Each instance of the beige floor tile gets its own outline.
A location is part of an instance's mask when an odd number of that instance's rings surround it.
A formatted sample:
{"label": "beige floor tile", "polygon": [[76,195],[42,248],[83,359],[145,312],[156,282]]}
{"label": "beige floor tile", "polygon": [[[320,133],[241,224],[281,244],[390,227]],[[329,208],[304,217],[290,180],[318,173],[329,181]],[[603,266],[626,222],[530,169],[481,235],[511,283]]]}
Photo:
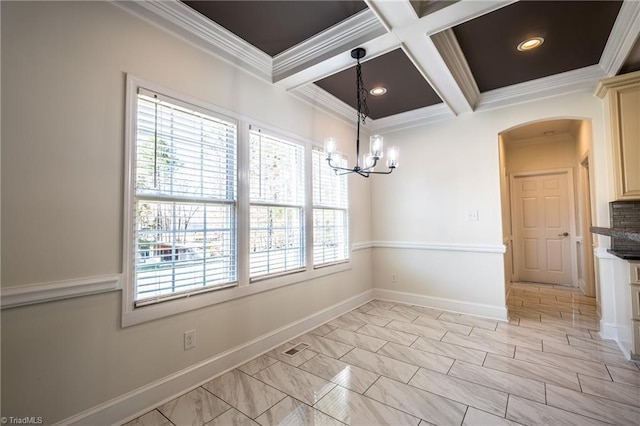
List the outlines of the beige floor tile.
{"label": "beige floor tile", "polygon": [[600,350],[606,352],[610,352],[615,354],[619,354],[620,350],[618,346],[614,341],[606,340],[600,340],[586,339],[573,336],[568,336],[569,342],[571,346],[577,346],[589,349]]}
{"label": "beige floor tile", "polygon": [[511,394],[519,396],[539,402],[545,403],[545,390],[543,382],[476,365],[457,360],[447,374],[451,376],[456,377]]}
{"label": "beige floor tile", "polygon": [[559,408],[602,421],[618,425],[630,425],[637,426],[640,422],[640,408],[635,407],[564,388],[552,385],[547,385],[547,404]]}
{"label": "beige floor tile", "polygon": [[511,395],[509,399],[506,418],[524,425],[539,426],[580,426],[603,425],[608,424],[603,422],[560,409]]}
{"label": "beige floor tile", "polygon": [[465,335],[469,335],[473,327],[466,325],[460,324],[453,322],[441,321],[436,319],[430,318],[423,316],[419,316],[412,324],[424,326],[435,329],[441,331],[447,331],[461,334]]}
{"label": "beige floor tile", "polygon": [[551,353],[582,360],[600,362],[610,366],[638,371],[637,366],[632,362],[626,360],[621,353],[617,354],[614,353],[574,346],[544,342],[543,352]]}
{"label": "beige floor tile", "polygon": [[172,425],[169,420],[165,417],[157,410],[153,410],[140,417],[125,424],[122,426],[170,426]]}
{"label": "beige floor tile", "polygon": [[[255,378],[237,370],[233,370],[203,385],[204,388],[211,393],[248,416],[254,418],[287,396],[284,393],[270,386]],[[279,362],[273,365],[283,364]]]}
{"label": "beige floor tile", "polygon": [[502,417],[499,417],[474,408],[473,407],[469,407],[465,415],[464,420],[462,424],[464,426],[518,426],[518,424]]}
{"label": "beige floor tile", "polygon": [[383,377],[382,376],[365,394],[365,395],[384,404],[408,413],[432,423],[437,424],[448,425],[461,424],[467,406],[451,400],[429,392]]}
{"label": "beige floor tile", "polygon": [[406,322],[412,322],[418,317],[417,313],[404,312],[393,310],[385,309],[377,307],[365,313],[368,315],[373,315],[378,316],[392,320],[396,320]]}
{"label": "beige floor tile", "polygon": [[[590,337],[589,329],[585,328],[573,327],[569,325],[537,321],[526,319],[522,319],[519,324],[519,326],[528,329],[522,331],[526,332],[532,329],[542,332],[546,332],[555,335],[554,340],[559,339],[561,335],[565,338],[562,343],[568,345],[568,340],[565,335],[570,334],[579,337],[583,337],[587,338]],[[501,328],[499,324],[497,328]]]}
{"label": "beige floor tile", "polygon": [[401,321],[394,320],[385,327],[394,330],[402,331],[435,340],[439,340],[445,335],[446,331],[440,330],[425,326],[413,324]]}
{"label": "beige floor tile", "polygon": [[201,426],[231,408],[230,405],[208,392],[200,386],[192,391],[185,394],[159,407],[158,410],[175,425],[183,425],[187,424],[192,425]]}
{"label": "beige floor tile", "polygon": [[450,358],[462,360],[473,364],[482,365],[487,354],[486,352],[457,345],[451,344],[436,340],[420,338],[411,346],[414,348]]}
{"label": "beige floor tile", "polygon": [[395,302],[384,300],[375,299],[369,302],[369,303],[375,307],[376,308],[387,309],[387,310],[391,309],[398,304]]}
{"label": "beige floor tile", "polygon": [[387,341],[373,337],[346,330],[337,329],[326,335],[326,338],[347,344],[373,352],[375,352],[387,343]]}
{"label": "beige floor tile", "polygon": [[356,331],[356,333],[362,334],[407,346],[410,346],[419,336],[415,334],[411,334],[406,332],[368,324]]}
{"label": "beige floor tile", "polygon": [[299,368],[310,373],[322,378],[359,393],[364,393],[380,376],[372,372],[353,365],[348,364],[342,361],[321,355],[318,355],[300,366]]}
{"label": "beige floor tile", "polygon": [[310,405],[314,404],[333,388],[335,384],[319,377],[302,370],[281,362],[275,364],[260,372],[255,377],[269,385],[297,399]]}
{"label": "beige floor tile", "polygon": [[367,323],[348,314],[346,314],[331,321],[327,324],[335,329],[342,329],[352,331],[354,331],[366,324]]}
{"label": "beige floor tile", "polygon": [[226,426],[230,425],[237,426],[258,426],[258,424],[253,420],[237,410],[232,408],[209,422],[204,426]]}
{"label": "beige floor tile", "polygon": [[241,371],[250,375],[253,375],[267,367],[279,361],[274,358],[267,355],[262,355],[237,368]]}
{"label": "beige floor tile", "polygon": [[607,366],[608,369],[612,377],[614,382],[631,385],[640,388],[640,371],[634,371],[629,369],[610,366]]}
{"label": "beige floor tile", "polygon": [[446,312],[441,314],[438,318],[439,320],[449,322],[490,330],[495,330],[498,323],[497,321],[466,315]]}
{"label": "beige floor tile", "polygon": [[582,392],[634,406],[640,407],[640,388],[624,384],[613,382],[609,380],[603,380],[592,377],[578,374],[581,386]]}
{"label": "beige floor tile", "polygon": [[[320,411],[290,397],[287,397],[270,409],[255,419],[261,426],[298,426],[302,425],[319,426],[341,426],[344,424]],[[228,423],[228,425],[236,425],[233,423]]]}
{"label": "beige floor tile", "polygon": [[421,368],[414,376],[409,383],[410,385],[458,402],[462,404],[471,406],[498,416],[504,416],[506,411],[507,401],[508,394],[494,389],[448,375]]}
{"label": "beige floor tile", "polygon": [[580,389],[577,374],[573,372],[569,372],[559,368],[540,365],[499,356],[489,353],[485,359],[484,367],[490,368],[515,375],[558,385],[579,391]]}
{"label": "beige floor tile", "polygon": [[411,314],[419,315],[431,318],[436,318],[441,315],[443,311],[431,308],[419,306],[399,304],[394,307],[390,310],[403,312]]}
{"label": "beige floor tile", "polygon": [[516,345],[521,347],[525,347],[541,351],[542,349],[542,339],[534,336],[528,336],[508,331],[493,331],[475,328],[470,335],[476,337],[490,341],[500,342],[505,344]]}
{"label": "beige floor tile", "polygon": [[388,324],[391,320],[390,319],[374,315],[370,315],[368,314],[355,311],[352,311],[344,315],[345,318],[353,319],[353,320],[361,322],[365,324],[370,324],[378,326],[384,326]]}
{"label": "beige floor tile", "polygon": [[340,359],[344,362],[357,366],[375,373],[381,375],[406,383],[408,382],[418,369],[418,367],[392,358],[357,348]]}
{"label": "beige floor tile", "polygon": [[515,345],[511,344],[507,344],[502,342],[481,337],[471,336],[464,336],[449,332],[443,337],[442,342],[453,344],[500,355],[509,357],[513,357],[515,350]]}
{"label": "beige floor tile", "polygon": [[[344,343],[342,343],[332,339],[314,335],[309,333],[298,337],[292,340],[292,343],[304,343],[308,345],[310,350],[334,358],[339,358],[354,348],[354,346]],[[327,336],[331,334],[330,332]]]}
{"label": "beige floor tile", "polygon": [[582,360],[578,362],[572,358],[567,358],[566,356],[537,351],[521,347],[517,347],[516,352],[515,359],[541,365],[556,367],[560,369],[590,376],[606,380],[610,380],[610,376],[604,363],[591,361]]}
{"label": "beige floor tile", "polygon": [[378,351],[378,354],[382,355],[417,366],[426,368],[446,374],[453,364],[454,360],[450,358],[434,354],[417,349],[393,343],[389,343]]}
{"label": "beige floor tile", "polygon": [[311,334],[320,335],[318,336],[323,336],[334,330],[335,328],[337,328],[327,324],[324,324],[310,331]]}
{"label": "beige floor tile", "polygon": [[411,415],[370,398],[344,388],[337,386],[316,404],[315,408],[349,425],[418,425],[420,419]]}
{"label": "beige floor tile", "polygon": [[526,300],[523,303],[523,308],[529,309],[532,308],[538,312],[547,311],[552,314],[559,310],[563,312],[580,312],[578,307],[570,303],[553,302],[546,300],[542,300],[538,303]]}

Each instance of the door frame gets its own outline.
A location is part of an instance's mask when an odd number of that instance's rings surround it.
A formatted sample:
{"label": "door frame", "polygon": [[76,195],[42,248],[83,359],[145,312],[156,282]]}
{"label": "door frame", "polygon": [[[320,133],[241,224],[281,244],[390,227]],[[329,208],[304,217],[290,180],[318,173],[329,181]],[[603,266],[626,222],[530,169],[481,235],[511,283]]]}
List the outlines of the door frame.
{"label": "door frame", "polygon": [[[573,168],[561,168],[559,169],[551,169],[517,172],[509,174],[509,182],[510,188],[509,192],[510,200],[510,214],[512,218],[514,217],[515,205],[516,201],[514,195],[515,179],[521,177],[540,176],[556,174],[567,174],[567,186],[569,202],[569,218],[571,277],[571,283],[572,287],[578,287],[578,281],[576,239],[576,219],[575,190],[575,184],[573,174]],[[512,224],[513,280],[519,282],[519,271],[517,266],[522,254],[517,243],[520,237],[520,231]]]}

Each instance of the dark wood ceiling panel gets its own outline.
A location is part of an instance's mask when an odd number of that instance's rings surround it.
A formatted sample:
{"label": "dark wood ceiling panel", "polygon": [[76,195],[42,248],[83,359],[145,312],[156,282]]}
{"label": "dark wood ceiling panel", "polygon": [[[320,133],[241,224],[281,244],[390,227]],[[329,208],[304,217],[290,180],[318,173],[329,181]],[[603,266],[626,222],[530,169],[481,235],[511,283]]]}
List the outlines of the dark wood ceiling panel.
{"label": "dark wood ceiling panel", "polygon": [[275,1],[182,1],[187,5],[269,55],[274,56],[365,9],[367,5],[362,1]]}
{"label": "dark wood ceiling panel", "polygon": [[[397,49],[386,54],[362,63],[362,75],[364,85],[368,91],[377,86],[383,86],[388,90],[386,94],[378,97],[370,95],[366,99],[369,110],[369,115],[373,120],[431,105],[437,104],[442,102],[438,96],[401,49]],[[355,108],[357,103],[356,91],[355,59],[354,66],[339,73],[330,76],[316,82],[317,85],[339,99]]]}
{"label": "dark wood ceiling panel", "polygon": [[[521,1],[456,26],[453,29],[481,92],[499,88],[588,66],[598,63],[622,3],[621,1]],[[536,49],[524,52],[517,51],[517,44],[532,36],[542,36],[545,40],[543,45]]]}

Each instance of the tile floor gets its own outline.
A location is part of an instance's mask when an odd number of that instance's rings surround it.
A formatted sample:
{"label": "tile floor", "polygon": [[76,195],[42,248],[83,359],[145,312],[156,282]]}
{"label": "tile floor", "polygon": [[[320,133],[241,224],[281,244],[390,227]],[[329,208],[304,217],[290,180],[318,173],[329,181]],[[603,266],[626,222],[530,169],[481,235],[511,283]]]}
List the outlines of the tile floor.
{"label": "tile floor", "polygon": [[[640,425],[640,367],[624,359],[616,344],[599,337],[594,299],[585,296],[575,289],[535,284],[514,283],[508,299],[509,323],[498,322],[421,307],[374,300],[155,409],[126,425],[317,425],[514,425],[590,425],[595,424]],[[283,353],[300,342],[310,346],[292,356]]]}

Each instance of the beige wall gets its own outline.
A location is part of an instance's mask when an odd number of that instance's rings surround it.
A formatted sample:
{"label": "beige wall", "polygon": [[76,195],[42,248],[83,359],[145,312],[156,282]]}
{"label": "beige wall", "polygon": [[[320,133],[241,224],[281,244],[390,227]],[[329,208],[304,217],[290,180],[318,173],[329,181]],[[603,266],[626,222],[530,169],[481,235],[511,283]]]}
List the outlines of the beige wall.
{"label": "beige wall", "polygon": [[[584,118],[592,121],[595,224],[608,225],[610,150],[606,144],[601,102],[586,91],[504,108],[463,115],[455,119],[385,134],[386,143],[401,147],[401,167],[390,176],[368,179],[350,178],[352,242],[397,243],[405,248],[378,248],[354,252],[352,270],[121,330],[119,292],[2,310],[2,415],[44,415],[48,422],[60,420],[200,362],[370,289],[373,283],[376,288],[499,310],[504,308],[503,254],[481,251],[503,245],[498,134],[517,125],[552,118]],[[106,2],[2,2],[2,287],[121,273],[124,97],[124,77],[126,73],[160,84],[318,142],[330,134],[345,142],[353,140],[354,129],[294,99],[282,89],[252,77]],[[182,351],[182,331],[197,328],[198,348]],[[479,222],[466,221],[467,211],[478,210]],[[452,246],[454,250],[434,250],[434,246]],[[398,282],[390,283],[390,273],[397,273]]]}
{"label": "beige wall", "polygon": [[568,168],[575,170],[578,161],[576,154],[576,141],[572,134],[567,133],[547,138],[538,138],[511,142],[507,145],[506,154],[506,163],[507,173],[511,174],[520,172]]}
{"label": "beige wall", "polygon": [[[309,139],[319,141],[330,134],[345,142],[352,140],[355,129],[297,100],[278,87],[255,78],[106,2],[2,2],[2,225],[2,288],[121,273],[122,239],[124,114],[125,72]],[[121,293],[116,292],[2,310],[2,416],[44,416],[47,423],[55,422],[165,377],[371,289],[370,251],[353,252],[352,270],[136,326],[121,329]],[[369,182],[363,179],[350,179],[352,243],[370,241]],[[199,346],[186,352],[182,348],[183,331],[196,328]]]}

